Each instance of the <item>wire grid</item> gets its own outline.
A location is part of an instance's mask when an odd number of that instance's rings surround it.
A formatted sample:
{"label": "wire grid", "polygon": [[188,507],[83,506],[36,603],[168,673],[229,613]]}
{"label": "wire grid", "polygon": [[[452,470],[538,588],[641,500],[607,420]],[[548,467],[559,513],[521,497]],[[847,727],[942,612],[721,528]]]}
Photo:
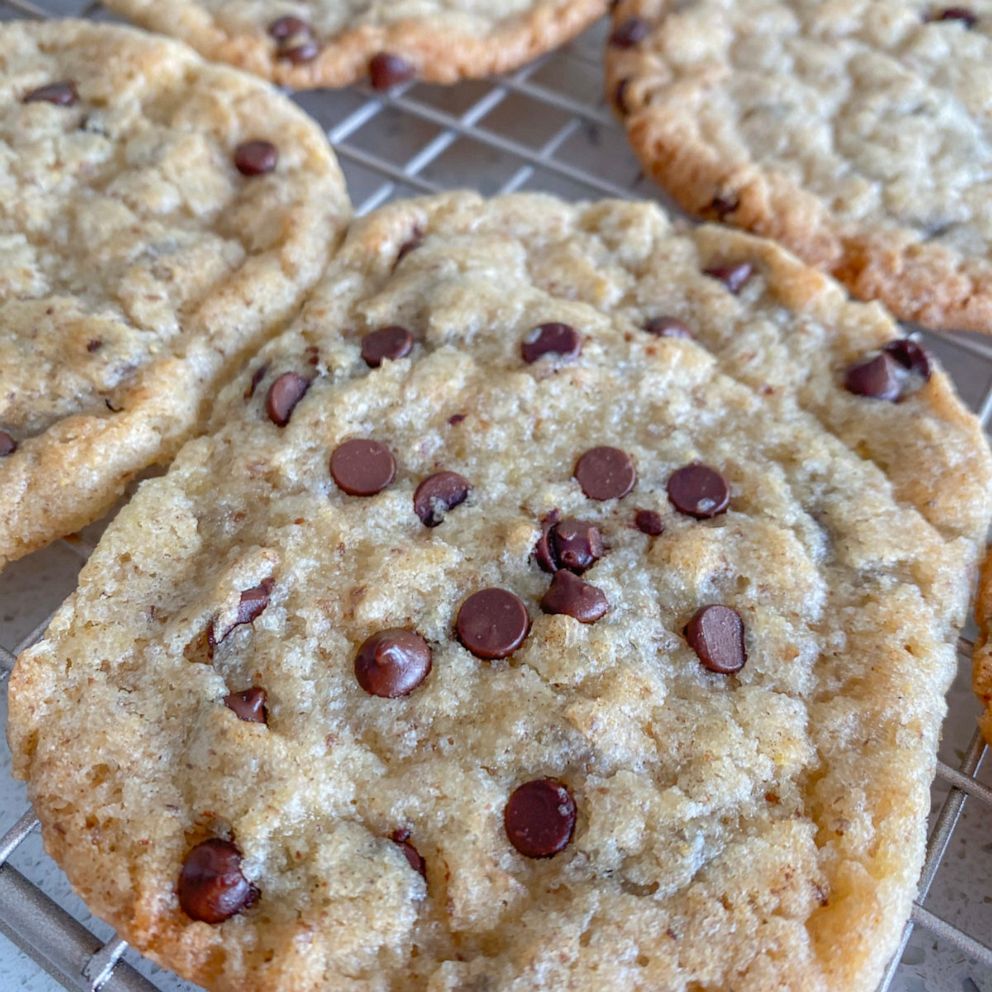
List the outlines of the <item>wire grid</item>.
{"label": "wire grid", "polygon": [[[571,199],[607,196],[665,199],[643,176],[626,146],[626,138],[602,100],[601,53],[605,31],[602,23],[569,46],[501,79],[442,88],[410,83],[383,96],[365,87],[297,94],[294,99],[323,125],[346,173],[358,214],[367,212],[396,197],[470,185],[489,195],[527,189],[550,191]],[[101,938],[9,863],[9,858],[39,825],[28,808],[0,840],[0,931],[62,985],[73,992],[158,992],[159,988],[122,957],[128,945],[115,935]],[[976,731],[953,762],[938,760],[937,798],[918,898],[898,951],[885,975],[879,992],[892,988],[913,929],[922,930],[988,971],[988,989],[992,992],[992,947],[925,905],[970,801],[992,814],[992,789],[979,778],[986,747]],[[992,343],[976,336],[924,334],[987,429],[992,415]],[[77,15],[109,20],[99,4],[82,0],[0,0],[0,19]],[[5,680],[17,654],[38,639],[67,589],[43,587],[44,617],[31,631],[0,647],[0,680]],[[99,524],[79,537],[59,542],[81,565],[99,537]],[[973,708],[956,713],[953,704],[946,731],[974,725]],[[970,665],[972,639],[963,636],[958,644],[963,679]],[[983,992],[970,976],[962,983],[967,992]],[[21,563],[22,574],[29,574],[34,557]],[[137,966],[148,971],[131,951]]]}

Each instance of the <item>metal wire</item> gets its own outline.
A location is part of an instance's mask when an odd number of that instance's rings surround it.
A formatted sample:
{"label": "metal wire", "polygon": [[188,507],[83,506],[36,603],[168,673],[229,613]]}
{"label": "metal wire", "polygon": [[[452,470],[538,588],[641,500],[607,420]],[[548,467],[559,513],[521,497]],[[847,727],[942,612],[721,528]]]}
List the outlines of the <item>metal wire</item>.
{"label": "metal wire", "polygon": [[[545,77],[559,56],[547,56],[512,74],[480,87],[479,95],[458,111],[439,108],[425,88],[410,83],[383,96],[360,86],[349,92],[358,99],[326,131],[346,171],[359,169],[365,190],[356,203],[357,213],[366,213],[402,192],[441,192],[449,183],[432,178],[429,171],[459,142],[471,142],[481,155],[496,155],[510,162],[510,171],[490,192],[510,192],[526,187],[565,189],[565,195],[631,197],[642,178],[634,168],[623,182],[617,176],[603,177],[594,165],[577,164],[575,156],[564,157],[569,140],[587,134],[591,144],[626,141],[607,108]],[[0,840],[0,931],[67,989],[80,992],[157,992],[156,988],[121,958],[128,945],[117,936],[102,942],[8,863],[9,857],[38,825],[32,810],[27,810]],[[969,800],[992,809],[992,790],[977,779],[986,748],[977,732],[957,768],[938,761],[937,776],[950,789],[934,820],[916,902],[899,949],[886,972],[879,992],[889,989],[914,926],[922,928],[984,966],[992,968],[992,947],[926,908],[925,902]],[[512,98],[561,117],[541,143],[533,147],[507,133],[488,119]],[[360,138],[387,114],[424,127],[426,135],[412,154],[391,157],[363,146]],[[992,414],[992,340],[964,335],[939,335],[939,340],[968,359],[988,365],[989,386],[974,406],[986,427]],[[73,12],[87,17],[99,11],[99,2],[73,4],[71,0],[0,0],[0,14],[43,18]],[[16,645],[0,645],[0,681],[7,675],[17,654],[38,639],[50,619],[50,615]],[[598,57],[574,46],[567,57],[592,73],[599,73]],[[77,539],[62,544],[84,560],[92,547]],[[972,643],[962,638],[958,648],[967,665]],[[636,195],[662,196],[647,186]]]}

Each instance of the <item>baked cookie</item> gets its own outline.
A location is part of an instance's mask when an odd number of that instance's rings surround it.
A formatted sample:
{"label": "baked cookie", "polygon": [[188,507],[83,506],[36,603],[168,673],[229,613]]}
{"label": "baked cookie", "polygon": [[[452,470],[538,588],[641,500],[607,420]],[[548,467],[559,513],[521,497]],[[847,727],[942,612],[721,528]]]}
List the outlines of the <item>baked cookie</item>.
{"label": "baked cookie", "polygon": [[348,218],[349,206],[341,173],[320,129],[273,89],[235,71],[206,64],[183,45],[127,29],[69,20],[41,23],[18,21],[0,26],[0,337],[0,565],[94,520],[115,500],[131,477],[150,464],[168,459],[201,418],[218,385],[293,311],[321,271]]}
{"label": "baked cookie", "polygon": [[992,0],[971,0],[960,6],[920,0],[623,0],[616,6],[608,50],[608,90],[645,169],[690,212],[776,238],[807,261],[835,275],[859,298],[882,300],[899,317],[937,328],[992,332]]}
{"label": "baked cookie", "polygon": [[450,195],[396,204],[358,223],[294,326],[264,348],[219,399],[212,432],[186,445],[165,477],[146,482],[111,525],[42,642],[22,655],[11,680],[9,736],[18,774],[27,779],[48,847],[90,906],[149,954],[213,990],[655,990],[706,988],[872,991],[907,919],[919,872],[937,739],[974,568],[990,515],[991,459],[978,425],[929,358],[876,307],[850,303],[838,286],[768,242],[713,226],[678,234],[658,208],[643,204],[566,205],[551,198]]}
{"label": "baked cookie", "polygon": [[385,88],[416,77],[429,82],[448,83],[500,73],[520,66],[569,40],[607,10],[607,0],[307,0],[177,0],[166,5],[156,0],[107,0],[106,6],[150,28],[182,38],[207,57],[231,63],[295,89],[345,85],[368,77],[376,88]]}

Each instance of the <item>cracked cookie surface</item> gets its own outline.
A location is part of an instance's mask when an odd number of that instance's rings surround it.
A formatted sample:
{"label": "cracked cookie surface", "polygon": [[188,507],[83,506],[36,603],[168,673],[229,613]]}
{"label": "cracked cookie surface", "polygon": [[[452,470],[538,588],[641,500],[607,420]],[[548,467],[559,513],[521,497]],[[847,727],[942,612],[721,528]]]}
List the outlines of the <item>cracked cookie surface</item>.
{"label": "cracked cookie surface", "polygon": [[294,325],[264,348],[219,397],[210,433],[186,445],[165,477],[146,482],[110,526],[43,640],[20,657],[10,683],[10,744],[52,852],[90,906],[145,952],[213,990],[380,990],[737,989],[872,990],[899,940],[919,876],[939,728],[972,578],[989,519],[992,464],[982,433],[941,372],[876,306],[851,303],[837,285],[768,242],[714,226],[681,233],[652,205],[455,194],[399,203],[358,222]]}

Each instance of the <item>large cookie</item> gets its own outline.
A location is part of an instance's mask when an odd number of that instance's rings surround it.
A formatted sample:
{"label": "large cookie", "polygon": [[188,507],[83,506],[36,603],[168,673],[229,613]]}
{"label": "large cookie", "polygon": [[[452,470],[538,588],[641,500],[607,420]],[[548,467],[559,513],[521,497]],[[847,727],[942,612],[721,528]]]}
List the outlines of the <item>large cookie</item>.
{"label": "large cookie", "polygon": [[341,86],[370,76],[373,84],[381,88],[415,77],[431,82],[446,83],[508,71],[567,41],[607,10],[607,0],[312,0],[298,3],[285,0],[178,0],[164,5],[160,0],[107,0],[107,6],[146,26],[182,38],[207,57],[234,64],[294,88]]}
{"label": "large cookie", "polygon": [[343,179],[321,131],[286,99],[253,78],[205,63],[183,45],[126,29],[63,20],[46,23],[15,22],[0,27],[0,404],[0,565],[95,519],[119,495],[128,479],[151,463],[167,459],[203,415],[205,405],[232,370],[290,314],[321,272],[350,212]]}
{"label": "large cookie", "polygon": [[616,6],[607,62],[609,91],[644,167],[689,211],[779,239],[807,261],[834,274],[859,297],[884,301],[897,316],[935,327],[992,332],[992,0],[970,0],[961,6],[918,0],[623,0]]}
{"label": "large cookie", "polygon": [[166,476],[147,482],[111,525],[42,642],[21,656],[10,683],[10,742],[52,852],[90,906],[145,951],[213,990],[376,990],[873,989],[906,921],[919,872],[938,734],[975,563],[989,522],[992,464],[977,422],[958,402],[945,375],[875,307],[850,303],[838,286],[768,242],[714,227],[678,234],[654,206],[614,202],[573,207],[548,198],[456,195],[398,203],[358,223],[296,324],[264,349],[220,397],[212,433],[187,444]]}

